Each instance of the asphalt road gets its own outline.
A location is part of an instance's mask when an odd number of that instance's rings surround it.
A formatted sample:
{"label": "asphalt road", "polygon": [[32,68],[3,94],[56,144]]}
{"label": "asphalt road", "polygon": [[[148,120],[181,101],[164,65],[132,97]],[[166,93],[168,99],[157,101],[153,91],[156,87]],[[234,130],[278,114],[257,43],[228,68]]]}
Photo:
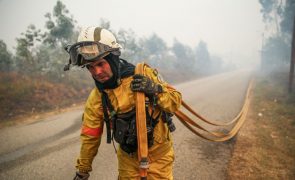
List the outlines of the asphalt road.
{"label": "asphalt road", "polygon": [[[38,179],[51,180],[65,180],[73,178],[75,171],[75,162],[78,155],[80,146],[79,136],[81,121],[82,109],[75,110],[52,116],[33,123],[19,125],[0,129],[0,180]],[[233,118],[239,111],[242,106],[251,71],[247,70],[230,72],[176,85],[175,87],[182,92],[184,100],[198,112],[210,119],[221,121],[227,121]],[[173,119],[178,129],[173,134],[176,157],[174,167],[174,176],[176,180],[181,179],[227,179],[227,166],[230,159],[234,143],[234,139],[223,143],[209,142],[198,137],[185,128],[177,119]],[[117,164],[115,152],[113,146],[105,143],[107,138],[103,137],[99,151],[93,163],[94,170],[91,174],[91,179],[113,180],[117,179]]]}

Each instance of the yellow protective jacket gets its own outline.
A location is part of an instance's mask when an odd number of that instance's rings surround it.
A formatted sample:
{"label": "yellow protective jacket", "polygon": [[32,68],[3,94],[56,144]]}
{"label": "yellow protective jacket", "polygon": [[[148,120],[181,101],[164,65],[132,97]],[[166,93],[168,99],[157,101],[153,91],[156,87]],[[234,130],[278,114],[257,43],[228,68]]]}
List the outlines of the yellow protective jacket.
{"label": "yellow protective jacket", "polygon": [[[92,170],[92,162],[97,153],[100,144],[103,131],[104,120],[103,119],[103,109],[101,101],[101,94],[97,88],[94,88],[90,94],[86,103],[83,118],[83,123],[81,133],[81,143],[80,157],[78,158],[76,168],[81,172],[88,172]],[[154,129],[154,145],[149,148],[149,157],[150,163],[154,162],[163,157],[168,153],[171,158],[168,160],[171,167],[168,174],[172,176],[172,163],[174,159],[174,156],[171,136],[166,123],[160,118],[159,122]],[[181,101],[181,94],[165,82],[161,80],[156,70],[146,67],[144,70],[146,76],[162,86],[163,90],[163,93],[158,94],[158,99],[157,103],[158,105],[155,111],[155,118],[162,110],[173,113],[180,107]],[[128,112],[135,108],[135,93],[130,88],[130,84],[132,80],[132,76],[125,78],[123,78],[121,83],[116,89],[107,89],[105,90],[117,114],[119,114]],[[119,166],[119,175],[122,180],[125,176],[128,180],[132,176],[137,177],[138,169],[130,167],[129,166],[137,167],[137,154],[132,157],[119,148],[117,156],[118,156]],[[150,169],[153,167],[151,163]],[[133,162],[133,165],[129,164]]]}

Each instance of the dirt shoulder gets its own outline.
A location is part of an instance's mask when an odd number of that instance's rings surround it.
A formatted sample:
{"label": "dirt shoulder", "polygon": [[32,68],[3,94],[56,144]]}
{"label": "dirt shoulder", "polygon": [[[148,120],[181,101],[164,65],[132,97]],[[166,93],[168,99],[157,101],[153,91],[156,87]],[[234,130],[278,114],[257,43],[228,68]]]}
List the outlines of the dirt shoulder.
{"label": "dirt shoulder", "polygon": [[258,75],[251,96],[251,107],[247,116],[247,120],[237,136],[236,142],[228,169],[229,179],[295,179],[295,112],[295,93],[291,94],[288,94],[286,89],[287,81],[287,73],[280,73],[282,72],[269,75]]}

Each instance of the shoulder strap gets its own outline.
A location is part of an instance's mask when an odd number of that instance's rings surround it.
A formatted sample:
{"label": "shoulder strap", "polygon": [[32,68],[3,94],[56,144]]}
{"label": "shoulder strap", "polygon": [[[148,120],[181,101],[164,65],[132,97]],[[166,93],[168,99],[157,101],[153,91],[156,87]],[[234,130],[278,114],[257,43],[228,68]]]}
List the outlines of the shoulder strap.
{"label": "shoulder strap", "polygon": [[104,120],[106,124],[107,134],[107,143],[111,143],[111,121],[109,117],[108,110],[110,113],[112,119],[116,113],[110,101],[106,92],[102,90],[101,92],[102,94],[102,104],[103,108]]}
{"label": "shoulder strap", "polygon": [[110,121],[107,108],[108,100],[107,100],[108,98],[106,92],[102,91],[102,104],[103,108],[104,120],[106,124],[107,134],[107,143],[111,143],[111,132]]}

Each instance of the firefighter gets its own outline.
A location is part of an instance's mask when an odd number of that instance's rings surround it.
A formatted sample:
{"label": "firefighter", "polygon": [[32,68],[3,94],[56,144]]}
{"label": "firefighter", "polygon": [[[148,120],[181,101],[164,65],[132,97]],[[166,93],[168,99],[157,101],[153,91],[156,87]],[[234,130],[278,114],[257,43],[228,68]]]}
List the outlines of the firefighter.
{"label": "firefighter", "polygon": [[82,29],[79,35],[77,43],[69,45],[64,49],[70,54],[69,64],[65,65],[65,70],[69,70],[71,65],[86,67],[92,76],[96,86],[91,92],[87,100],[82,120],[81,135],[81,146],[79,159],[77,159],[75,180],[88,179],[92,170],[92,162],[97,153],[101,140],[104,125],[106,126],[107,144],[115,140],[119,145],[117,153],[119,179],[139,179],[139,173],[137,153],[136,121],[135,112],[135,92],[141,92],[145,93],[148,105],[146,117],[147,128],[149,161],[148,179],[173,179],[172,168],[174,160],[174,154],[171,133],[175,128],[169,115],[174,112],[180,107],[181,101],[181,94],[162,79],[157,71],[149,67],[145,67],[145,76],[141,75],[134,75],[135,66],[134,65],[119,57],[121,53],[121,46],[117,42],[115,36],[108,30],[98,27],[87,27]]}

